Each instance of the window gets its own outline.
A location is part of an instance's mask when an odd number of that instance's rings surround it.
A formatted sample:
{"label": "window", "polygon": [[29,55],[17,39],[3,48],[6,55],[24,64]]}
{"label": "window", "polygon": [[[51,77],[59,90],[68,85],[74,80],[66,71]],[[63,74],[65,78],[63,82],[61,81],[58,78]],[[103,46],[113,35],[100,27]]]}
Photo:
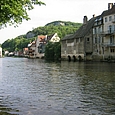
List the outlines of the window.
{"label": "window", "polygon": [[99,43],[101,43],[101,38],[99,36],[98,41],[99,39]]}
{"label": "window", "polygon": [[112,16],[109,16],[109,21],[112,21]]}
{"label": "window", "polygon": [[102,36],[102,43],[104,43],[104,38]]}
{"label": "window", "polygon": [[114,42],[114,37],[112,36],[110,36],[110,44],[113,44]]}
{"label": "window", "polygon": [[89,42],[89,38],[87,38],[87,42]]}
{"label": "window", "polygon": [[111,33],[112,32],[112,28],[111,24],[108,28],[108,32]]}
{"label": "window", "polygon": [[111,49],[111,53],[114,53],[115,51],[115,49]]}
{"label": "window", "polygon": [[99,34],[101,32],[101,28],[99,26],[98,31]]}
{"label": "window", "polygon": [[97,38],[95,38],[95,43],[97,43]]}
{"label": "window", "polygon": [[96,27],[94,30],[95,35],[97,32],[96,31]]}
{"label": "window", "polygon": [[107,22],[107,16],[105,19],[105,22]]}

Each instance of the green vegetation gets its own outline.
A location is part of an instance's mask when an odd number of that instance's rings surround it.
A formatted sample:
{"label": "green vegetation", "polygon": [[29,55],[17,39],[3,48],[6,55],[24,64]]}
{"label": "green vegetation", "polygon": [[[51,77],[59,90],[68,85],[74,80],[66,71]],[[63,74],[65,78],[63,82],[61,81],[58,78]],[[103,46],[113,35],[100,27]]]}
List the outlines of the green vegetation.
{"label": "green vegetation", "polygon": [[21,23],[23,19],[28,20],[30,19],[27,12],[28,10],[32,10],[34,7],[34,5],[43,5],[44,3],[40,1],[36,0],[0,0],[0,28],[2,28],[2,27],[7,25],[5,24],[11,24],[9,25]]}
{"label": "green vegetation", "polygon": [[59,61],[61,58],[61,46],[60,42],[56,42],[56,43],[49,42],[46,46],[45,49],[45,59],[48,60]]}
{"label": "green vegetation", "polygon": [[17,51],[21,51],[24,49],[22,48],[28,47],[26,46],[36,38],[29,39],[21,38],[16,37],[18,38],[13,39],[9,40],[11,39],[6,40],[2,45],[3,51],[8,50],[10,52]]}
{"label": "green vegetation", "polygon": [[[45,27],[40,27],[36,28],[31,31],[27,32],[27,34],[23,35],[21,35],[13,39],[9,39],[5,41],[2,45],[3,51],[7,50],[11,52],[16,51],[22,51],[23,48],[27,47],[29,43],[36,39],[38,35],[51,35],[55,33],[57,33],[60,38],[63,38],[65,35],[74,33],[82,24],[80,23],[67,22],[63,21],[57,21],[50,23],[44,26]],[[48,43],[48,47],[50,47],[51,43],[50,42],[50,46]],[[54,47],[57,47],[57,43],[56,46]]]}

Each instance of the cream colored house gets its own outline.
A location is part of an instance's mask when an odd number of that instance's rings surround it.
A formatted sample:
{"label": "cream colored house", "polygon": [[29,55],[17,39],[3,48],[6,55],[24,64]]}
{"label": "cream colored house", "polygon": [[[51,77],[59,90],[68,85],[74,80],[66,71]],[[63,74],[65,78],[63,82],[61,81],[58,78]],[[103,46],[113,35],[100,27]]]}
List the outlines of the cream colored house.
{"label": "cream colored house", "polygon": [[2,48],[0,46],[0,59],[2,56]]}
{"label": "cream colored house", "polygon": [[104,54],[103,52],[105,60],[107,58],[108,59],[115,60],[115,4],[111,3],[109,3],[108,6],[108,10],[103,12],[102,16],[103,14],[103,26],[104,24],[103,29],[103,33],[104,37],[103,42],[103,46],[104,52],[103,50]]}
{"label": "cream colored house", "polygon": [[109,59],[114,60],[115,60],[115,5],[112,3],[108,3],[108,10],[104,11],[103,11],[101,15],[96,17],[93,28],[93,56],[92,54],[93,60],[107,60]]}
{"label": "cream colored house", "polygon": [[43,58],[44,57],[45,47],[47,40],[47,35],[43,36],[45,35],[38,35],[37,40],[36,38],[36,43],[35,47],[36,45],[35,50],[35,54],[36,58]]}
{"label": "cream colored house", "polygon": [[28,44],[28,57],[32,58],[36,58],[35,52],[36,42],[34,40],[32,43]]}
{"label": "cream colored house", "polygon": [[59,42],[60,40],[60,39],[57,33],[55,33],[55,35],[54,33],[50,39],[50,42]]}

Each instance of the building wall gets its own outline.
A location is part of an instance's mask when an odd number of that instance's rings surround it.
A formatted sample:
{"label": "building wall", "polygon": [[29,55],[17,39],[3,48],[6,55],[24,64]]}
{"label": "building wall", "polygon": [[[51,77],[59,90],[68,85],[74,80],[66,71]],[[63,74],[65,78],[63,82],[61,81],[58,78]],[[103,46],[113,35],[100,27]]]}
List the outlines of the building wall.
{"label": "building wall", "polygon": [[74,59],[79,60],[79,55],[83,60],[84,58],[84,42],[82,38],[79,38],[75,39],[65,40],[61,42],[61,56],[62,60],[68,60],[69,58],[70,57],[73,61]]}
{"label": "building wall", "polygon": [[103,17],[104,21],[104,32],[110,32],[107,30],[110,30],[110,27],[109,27],[111,24],[111,30],[112,32],[115,31],[115,14],[113,14],[111,15],[105,16]]}
{"label": "building wall", "polygon": [[0,46],[0,57],[2,57],[2,48]]}
{"label": "building wall", "polygon": [[108,58],[115,59],[115,14],[110,15],[106,16],[103,17],[104,21],[104,31],[105,35],[104,40],[104,58],[107,59]]}
{"label": "building wall", "polygon": [[93,27],[93,55],[92,56],[93,60],[94,60],[98,61],[103,60],[103,56],[104,50],[103,46],[104,38],[104,31],[103,33],[104,30],[103,21],[102,17],[98,17],[100,18],[96,19]]}

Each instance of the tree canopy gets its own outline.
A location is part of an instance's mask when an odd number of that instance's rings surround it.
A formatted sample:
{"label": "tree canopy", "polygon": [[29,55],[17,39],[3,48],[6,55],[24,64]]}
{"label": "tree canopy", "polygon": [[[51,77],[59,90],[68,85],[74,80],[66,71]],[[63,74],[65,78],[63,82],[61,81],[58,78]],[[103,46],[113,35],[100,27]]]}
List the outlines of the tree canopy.
{"label": "tree canopy", "polygon": [[0,0],[0,28],[4,26],[6,26],[6,24],[10,24],[10,25],[14,24],[17,25],[17,24],[22,22],[23,19],[28,20],[30,19],[27,12],[28,10],[32,10],[34,7],[34,5],[44,5],[46,4],[38,0]]}

